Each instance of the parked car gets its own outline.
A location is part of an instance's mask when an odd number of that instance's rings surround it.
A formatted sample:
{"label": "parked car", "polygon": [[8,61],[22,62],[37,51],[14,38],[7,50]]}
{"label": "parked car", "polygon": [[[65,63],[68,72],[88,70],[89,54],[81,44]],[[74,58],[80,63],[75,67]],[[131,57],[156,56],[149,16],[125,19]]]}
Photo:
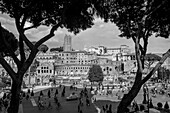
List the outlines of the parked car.
{"label": "parked car", "polygon": [[72,94],[71,94],[67,97],[66,98],[67,101],[77,100],[79,97],[78,95],[73,92]]}

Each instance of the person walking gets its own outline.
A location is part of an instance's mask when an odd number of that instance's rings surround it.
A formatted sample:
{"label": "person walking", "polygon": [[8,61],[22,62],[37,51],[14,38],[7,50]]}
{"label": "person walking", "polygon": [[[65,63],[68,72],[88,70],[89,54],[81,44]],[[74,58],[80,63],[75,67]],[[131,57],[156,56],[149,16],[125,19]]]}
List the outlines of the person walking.
{"label": "person walking", "polygon": [[78,113],[80,113],[80,102],[78,105]]}
{"label": "person walking", "polygon": [[103,113],[107,112],[106,111],[106,108],[103,106],[102,105]]}
{"label": "person walking", "polygon": [[90,106],[90,102],[88,96],[86,99],[86,106]]}
{"label": "person walking", "polygon": [[49,99],[50,97],[51,99],[51,92],[52,91],[48,90],[48,95],[47,93]]}
{"label": "person walking", "polygon": [[108,111],[110,113],[112,113],[112,105],[110,103]]}
{"label": "person walking", "polygon": [[51,97],[49,97],[48,100],[48,109],[52,109],[51,101]]}

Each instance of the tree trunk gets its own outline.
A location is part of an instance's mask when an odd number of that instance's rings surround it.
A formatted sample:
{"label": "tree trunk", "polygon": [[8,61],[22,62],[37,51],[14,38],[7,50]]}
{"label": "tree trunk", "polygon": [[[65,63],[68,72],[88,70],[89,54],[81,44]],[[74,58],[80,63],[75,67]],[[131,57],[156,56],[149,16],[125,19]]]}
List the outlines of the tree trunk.
{"label": "tree trunk", "polygon": [[141,88],[142,84],[140,84],[136,82],[128,93],[129,94],[125,94],[122,99],[118,107],[117,112],[118,113],[125,113],[127,108],[131,103],[133,100],[137,95]]}
{"label": "tree trunk", "polygon": [[19,81],[14,81],[12,82],[11,93],[12,95],[11,96],[10,107],[8,109],[8,113],[18,113],[20,101],[20,96],[21,88],[21,84],[22,82],[18,80]]}

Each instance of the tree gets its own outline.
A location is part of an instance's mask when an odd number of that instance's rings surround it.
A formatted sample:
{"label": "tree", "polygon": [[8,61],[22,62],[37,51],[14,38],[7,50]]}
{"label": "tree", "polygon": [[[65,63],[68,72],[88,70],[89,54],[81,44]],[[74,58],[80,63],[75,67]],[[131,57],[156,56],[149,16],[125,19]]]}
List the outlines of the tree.
{"label": "tree", "polygon": [[[48,48],[49,49],[47,45],[43,44],[41,44],[38,48],[38,49],[40,52],[44,52],[44,54],[47,50],[48,52]],[[24,45],[24,50],[28,52],[30,52],[30,48],[25,44]],[[30,43],[34,44],[32,45],[35,45],[37,43],[34,41]],[[19,53],[19,50],[18,51]]]}
{"label": "tree", "polygon": [[104,76],[102,70],[102,68],[98,65],[92,65],[92,66],[89,70],[88,74],[89,74],[88,78],[91,83],[96,82],[100,83],[99,84],[100,86],[104,78]]}
{"label": "tree", "polygon": [[121,33],[119,36],[121,37],[125,37],[128,39],[132,39],[135,45],[135,49],[137,64],[137,71],[134,84],[129,92],[126,97],[124,96],[121,101],[118,107],[117,113],[124,113],[127,107],[133,100],[137,95],[139,91],[142,86],[156,71],[163,63],[170,54],[170,49],[166,52],[160,60],[152,70],[143,78],[143,74],[145,58],[147,51],[149,39],[153,34],[154,36],[159,37],[168,38],[170,33],[170,14],[168,13],[170,10],[170,1],[166,0],[134,0],[107,0],[105,6],[109,6],[109,10],[107,14],[106,19],[111,20],[109,21],[114,22],[119,29]]}
{"label": "tree", "polygon": [[40,62],[39,61],[35,59],[30,67],[30,74],[34,74],[35,73],[37,68],[40,64]]}
{"label": "tree", "polygon": [[[49,49],[47,45],[43,44],[41,44],[38,48],[39,51],[44,52],[44,53],[48,51],[48,49]],[[36,44],[36,42],[31,42],[34,44]]]}
{"label": "tree", "polygon": [[62,52],[63,51],[63,47],[58,47],[56,48],[52,48],[51,47],[50,52],[56,52],[54,51]]}
{"label": "tree", "polygon": [[144,59],[145,59],[145,64],[144,64],[147,69],[149,70],[152,65],[156,62],[161,60],[161,57],[155,54],[153,54],[149,53],[148,55],[147,53]]}
{"label": "tree", "polygon": [[0,37],[0,41],[1,39],[0,44],[0,51],[1,55],[6,56],[11,56],[10,52],[9,52],[7,47],[5,46],[10,45],[12,47],[11,50],[13,52],[15,52],[17,50],[18,46],[18,41],[14,35],[10,32],[2,27],[0,23],[1,34],[2,32],[3,34],[5,38],[4,39],[1,35]]}
{"label": "tree", "polygon": [[[8,109],[8,113],[16,113],[18,112],[19,104],[19,97],[21,89],[21,85],[23,80],[23,76],[30,66],[39,50],[38,49],[42,44],[54,36],[56,34],[54,33],[60,26],[61,28],[65,27],[69,31],[75,33],[75,34],[81,31],[91,27],[93,25],[94,15],[98,15],[104,16],[102,12],[105,9],[100,7],[103,3],[104,4],[103,0],[98,1],[90,0],[54,0],[18,0],[1,0],[0,3],[0,12],[8,14],[10,17],[14,19],[15,25],[19,35],[19,45],[18,43],[19,48],[19,52],[20,58],[17,58],[17,57],[14,53],[13,47],[18,45],[14,43],[10,43],[6,40],[5,40],[7,36],[6,36],[1,27],[0,32],[1,41],[2,43],[2,39],[8,54],[9,53],[14,61],[17,67],[17,72],[15,72],[5,60],[2,54],[4,52],[0,51],[1,52],[0,57],[0,63],[5,69],[9,74],[12,79],[12,86],[11,91],[12,95],[11,97],[10,106]],[[34,44],[33,45],[25,34],[25,32],[31,29],[38,27],[42,25],[46,26],[50,28],[51,28],[49,32],[46,36],[42,37]],[[26,57],[26,53],[24,50],[24,44],[25,44],[29,47],[30,53],[29,51],[28,57]],[[26,26],[26,22],[28,22],[32,25]],[[10,45],[12,44],[13,46]]]}

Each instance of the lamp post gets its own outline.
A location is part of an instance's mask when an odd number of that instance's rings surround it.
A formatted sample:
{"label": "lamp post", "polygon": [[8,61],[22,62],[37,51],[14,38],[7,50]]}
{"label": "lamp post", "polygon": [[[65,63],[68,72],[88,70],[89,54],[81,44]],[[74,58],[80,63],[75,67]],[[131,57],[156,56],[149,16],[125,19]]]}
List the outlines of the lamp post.
{"label": "lamp post", "polygon": [[[149,113],[149,90],[147,85],[145,84],[143,85],[144,97],[143,104],[147,104],[148,108],[148,113]],[[147,95],[147,100],[146,98]]]}

